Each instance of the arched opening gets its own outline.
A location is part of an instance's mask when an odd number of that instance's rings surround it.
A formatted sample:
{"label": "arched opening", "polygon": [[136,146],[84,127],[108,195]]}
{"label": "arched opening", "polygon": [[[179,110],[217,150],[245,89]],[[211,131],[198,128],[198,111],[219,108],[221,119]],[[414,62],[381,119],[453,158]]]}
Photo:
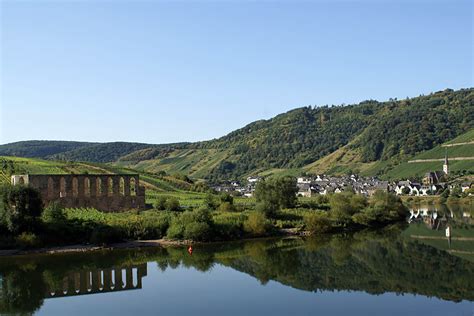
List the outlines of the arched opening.
{"label": "arched opening", "polygon": [[64,177],[61,177],[60,180],[60,195],[61,199],[62,197],[66,197],[66,181]]}
{"label": "arched opening", "polygon": [[19,183],[20,185],[24,185],[25,183],[25,181],[23,177],[20,177],[19,179]]}
{"label": "arched opening", "polygon": [[125,195],[125,182],[123,177],[120,177],[119,188],[120,195],[123,196]]}
{"label": "arched opening", "polygon": [[130,179],[130,195],[132,196],[136,196],[137,194],[137,185],[136,181],[134,177],[133,177],[131,178]]}
{"label": "arched opening", "polygon": [[72,191],[73,197],[78,197],[78,181],[77,177],[74,177],[72,180]]}
{"label": "arched opening", "polygon": [[112,177],[109,177],[108,180],[108,188],[107,193],[108,191],[108,196],[113,196],[113,189],[114,181]]}
{"label": "arched opening", "polygon": [[90,180],[87,176],[84,180],[84,194],[86,197],[90,197],[91,193],[90,182]]}
{"label": "arched opening", "polygon": [[100,177],[97,177],[96,182],[96,196],[102,196],[102,181]]}
{"label": "arched opening", "polygon": [[50,176],[48,179],[47,194],[47,195],[49,198],[53,198],[54,196],[54,182],[52,178]]}

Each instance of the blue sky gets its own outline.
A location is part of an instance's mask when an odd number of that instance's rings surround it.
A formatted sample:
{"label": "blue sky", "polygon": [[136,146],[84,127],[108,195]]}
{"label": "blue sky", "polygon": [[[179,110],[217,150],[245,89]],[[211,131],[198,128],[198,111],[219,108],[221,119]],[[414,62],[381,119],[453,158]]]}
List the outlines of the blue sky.
{"label": "blue sky", "polygon": [[392,97],[404,98],[449,88],[473,87],[473,5],[471,1],[282,1],[49,1],[0,1],[1,53],[0,76],[0,143],[34,139],[49,139],[95,141],[131,141],[157,143],[204,140],[222,136],[255,120],[268,118],[296,107],[311,105],[353,103],[368,99],[386,100]]}

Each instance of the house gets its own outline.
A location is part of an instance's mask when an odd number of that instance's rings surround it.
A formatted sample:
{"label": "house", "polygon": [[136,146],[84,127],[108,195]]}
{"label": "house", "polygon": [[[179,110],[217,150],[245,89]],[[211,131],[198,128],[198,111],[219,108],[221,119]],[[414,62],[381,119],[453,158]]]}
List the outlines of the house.
{"label": "house", "polygon": [[254,184],[261,180],[262,178],[258,176],[249,176],[251,177],[247,177],[247,182],[253,184]]}
{"label": "house", "polygon": [[468,190],[470,189],[472,184],[467,182],[461,184],[461,189],[462,193],[463,193]]}
{"label": "house", "polygon": [[440,171],[436,171],[432,172],[429,172],[425,174],[422,180],[422,183],[427,186],[429,185],[436,184],[440,183],[443,176],[443,173]]}
{"label": "house", "polygon": [[313,186],[308,183],[298,183],[297,186],[298,186],[298,190],[297,195],[300,196],[305,197],[309,197],[314,196],[314,195],[319,193],[319,192],[316,187]]}
{"label": "house", "polygon": [[307,177],[298,177],[297,179],[297,183],[300,184],[310,184],[312,181],[312,179]]}

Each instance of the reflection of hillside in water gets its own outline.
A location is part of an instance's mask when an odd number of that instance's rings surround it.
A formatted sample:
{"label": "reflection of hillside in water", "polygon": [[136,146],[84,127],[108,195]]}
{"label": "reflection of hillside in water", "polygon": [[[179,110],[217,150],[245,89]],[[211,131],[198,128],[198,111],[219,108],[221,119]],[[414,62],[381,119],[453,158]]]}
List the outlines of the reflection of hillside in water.
{"label": "reflection of hillside in water", "polygon": [[147,275],[147,265],[145,263],[137,265],[129,266],[121,268],[115,268],[99,269],[76,271],[70,272],[65,275],[59,283],[50,284],[47,288],[45,298],[51,298],[80,295],[103,293],[138,289],[142,289],[142,278]]}
{"label": "reflection of hillside in water", "polygon": [[[392,228],[381,232],[360,232],[350,236],[335,235],[304,240],[297,238],[258,240],[204,245],[196,245],[192,256],[185,248],[177,247],[106,251],[92,253],[44,256],[27,256],[1,259],[0,264],[0,313],[30,313],[40,309],[45,299],[103,293],[109,293],[142,288],[142,280],[147,274],[147,263],[153,262],[164,273],[169,269],[193,267],[198,271],[214,273],[212,267],[216,264],[226,266],[257,278],[263,284],[272,280],[291,287],[313,292],[326,291],[361,291],[376,295],[388,292],[401,294],[408,293],[458,302],[462,300],[474,301],[474,263],[444,251],[400,235],[400,228]],[[148,279],[153,286],[162,286],[158,280]],[[181,286],[189,286],[189,280]]]}

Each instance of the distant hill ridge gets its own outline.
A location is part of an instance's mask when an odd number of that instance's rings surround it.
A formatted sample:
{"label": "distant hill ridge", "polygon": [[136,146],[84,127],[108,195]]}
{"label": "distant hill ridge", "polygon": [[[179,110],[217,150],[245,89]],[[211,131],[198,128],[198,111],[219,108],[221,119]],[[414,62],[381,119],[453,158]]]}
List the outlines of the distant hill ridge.
{"label": "distant hill ridge", "polygon": [[[474,87],[455,91],[448,89],[424,96],[383,102],[371,100],[345,106],[302,107],[286,112],[268,120],[259,120],[218,139],[200,142],[157,145],[125,142],[101,143],[49,141],[30,141],[8,144],[0,146],[0,155],[4,155],[91,162],[112,162],[122,167],[129,167],[150,172],[165,171],[171,173],[183,173],[195,178],[205,178],[211,180],[238,178],[253,174],[316,172],[338,173],[357,172],[369,175],[386,175],[397,167],[421,153],[428,151],[471,131],[474,127]],[[460,139],[459,142],[471,141]]]}

